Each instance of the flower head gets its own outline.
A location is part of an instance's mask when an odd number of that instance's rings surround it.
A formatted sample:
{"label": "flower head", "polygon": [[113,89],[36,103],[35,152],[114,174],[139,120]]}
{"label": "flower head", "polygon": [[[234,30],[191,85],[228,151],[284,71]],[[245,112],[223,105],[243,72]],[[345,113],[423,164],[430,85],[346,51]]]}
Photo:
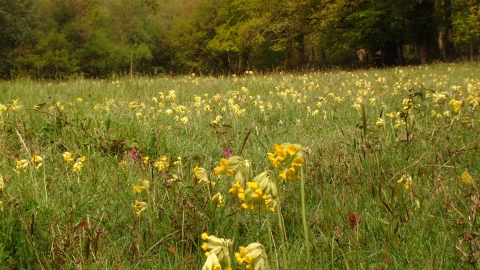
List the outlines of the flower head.
{"label": "flower head", "polygon": [[141,178],[143,179],[139,179],[138,181],[140,184],[133,187],[136,192],[141,193],[149,188],[149,184],[150,182],[145,178]]}
{"label": "flower head", "polygon": [[208,257],[214,252],[217,257],[219,261],[223,261],[228,269],[231,269],[231,264],[229,252],[229,248],[233,245],[233,241],[229,239],[219,238],[213,235],[209,235],[206,233],[201,233],[201,239],[205,241],[201,246],[204,251],[206,251],[205,255]]}
{"label": "flower head", "polygon": [[74,160],[72,156],[74,155],[70,152],[64,152],[63,155],[64,160],[67,164],[73,161]]}
{"label": "flower head", "polygon": [[267,153],[270,163],[276,168],[281,170],[279,174],[280,178],[284,180],[292,180],[299,179],[299,173],[304,162],[303,156],[304,152],[302,145],[296,144],[285,143],[280,145],[274,144],[274,153]]}
{"label": "flower head", "polygon": [[238,253],[235,253],[237,263],[241,265],[246,264],[246,268],[249,269],[262,270],[267,269],[267,256],[264,249],[263,245],[259,243],[252,243],[245,247],[241,246]]}
{"label": "flower head", "polygon": [[276,184],[271,176],[270,171],[265,171],[254,178],[251,182],[247,182],[247,186],[244,192],[241,197],[238,192],[239,188],[235,189],[235,184],[231,191],[236,190],[240,198],[244,201],[242,205],[243,208],[253,210],[257,208],[255,207],[260,207],[261,210],[267,210],[274,211],[276,205],[277,189]]}
{"label": "flower head", "polygon": [[16,169],[18,170],[20,169],[24,171],[25,173],[27,170],[29,165],[29,161],[25,159],[21,159],[23,160],[17,160],[17,161]]}
{"label": "flower head", "polygon": [[36,155],[34,155],[31,159],[31,161],[35,166],[36,164],[35,169],[37,170],[41,169],[40,168],[43,164],[44,158],[40,156]]}
{"label": "flower head", "polygon": [[469,185],[473,183],[473,179],[471,175],[469,174],[467,170],[465,170],[462,174],[461,176],[462,180],[465,184]]}
{"label": "flower head", "polygon": [[136,212],[137,216],[140,216],[143,211],[147,208],[147,203],[140,201],[136,200],[134,205],[133,206]]}
{"label": "flower head", "polygon": [[214,252],[210,252],[204,265],[202,269],[203,270],[220,270],[222,269],[219,261],[218,258]]}
{"label": "flower head", "polygon": [[413,183],[413,182],[412,178],[408,172],[407,171],[398,181],[397,179],[397,183],[402,183],[404,185],[405,189],[409,189]]}
{"label": "flower head", "polygon": [[138,160],[138,153],[137,149],[133,148],[132,149],[130,155],[130,156],[133,160],[135,164]]}

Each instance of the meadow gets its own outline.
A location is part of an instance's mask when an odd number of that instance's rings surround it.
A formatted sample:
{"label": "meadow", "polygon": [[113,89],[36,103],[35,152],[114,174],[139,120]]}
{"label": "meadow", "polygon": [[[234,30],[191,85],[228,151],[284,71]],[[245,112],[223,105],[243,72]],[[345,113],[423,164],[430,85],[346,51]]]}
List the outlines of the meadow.
{"label": "meadow", "polygon": [[479,132],[480,70],[477,63],[459,63],[371,70],[260,74],[252,71],[240,76],[121,77],[102,80],[76,80],[61,82],[22,80],[0,82],[0,269],[203,269],[441,269],[476,268],[480,266],[480,230],[476,211],[480,206],[480,196],[477,183],[480,176]]}

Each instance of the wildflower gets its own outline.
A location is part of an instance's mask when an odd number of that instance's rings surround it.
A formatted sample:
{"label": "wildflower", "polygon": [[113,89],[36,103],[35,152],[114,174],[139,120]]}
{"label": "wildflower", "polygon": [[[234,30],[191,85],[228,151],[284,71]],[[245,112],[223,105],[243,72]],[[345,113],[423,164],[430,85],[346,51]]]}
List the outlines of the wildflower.
{"label": "wildflower", "polygon": [[451,99],[453,100],[450,100],[449,104],[453,106],[455,114],[456,113],[460,110],[460,109],[463,103],[464,102],[460,100],[460,101],[455,99]]}
{"label": "wildflower", "polygon": [[136,200],[134,205],[133,206],[136,212],[137,216],[140,216],[142,211],[143,212],[146,209],[147,205],[147,203],[140,201]]}
{"label": "wildflower", "polygon": [[135,164],[136,163],[138,159],[138,153],[137,149],[133,148],[132,149],[130,155],[130,156],[133,160]]}
{"label": "wildflower", "polygon": [[176,161],[172,164],[176,166],[181,166],[181,162],[182,158],[181,157],[177,157],[177,161]]}
{"label": "wildflower", "polygon": [[250,163],[249,160],[245,160],[242,158],[238,156],[232,156],[227,159],[223,157],[220,161],[220,166],[217,166],[214,170],[215,175],[219,175],[226,174],[227,176],[231,176],[235,173],[236,173],[234,177],[236,182],[242,182],[244,178],[243,179],[243,174],[244,174],[249,171],[250,167]]}
{"label": "wildflower", "polygon": [[242,187],[240,183],[236,182],[232,187],[232,188],[229,189],[229,193],[232,194],[237,194],[239,198],[243,201],[245,200],[245,191],[243,187]]}
{"label": "wildflower", "polygon": [[469,185],[473,183],[473,179],[471,175],[469,174],[467,170],[465,170],[462,174],[461,176],[462,180],[465,184]]}
{"label": "wildflower", "polygon": [[73,161],[74,160],[72,156],[73,156],[71,152],[64,152],[63,155],[64,160],[67,164]]}
{"label": "wildflower", "polygon": [[[247,182],[247,187],[242,195],[244,203],[242,205],[243,208],[253,210],[258,206],[262,210],[269,210],[273,212],[275,210],[277,193],[277,189],[276,185],[274,181],[270,175],[270,171],[265,171],[254,178],[251,182]],[[236,191],[238,192],[238,188]]]}
{"label": "wildflower", "polygon": [[31,162],[36,165],[35,169],[37,170],[41,169],[40,168],[43,164],[44,158],[40,156],[35,155],[31,158]]}
{"label": "wildflower", "polygon": [[203,270],[220,270],[222,269],[219,261],[218,258],[214,252],[211,252],[207,258],[207,259],[202,269]]}
{"label": "wildflower", "polygon": [[226,146],[222,149],[222,153],[226,156],[224,157],[228,158],[232,156],[231,149],[229,147]]}
{"label": "wildflower", "polygon": [[149,162],[149,157],[147,156],[143,157],[142,160],[143,164],[148,164]]}
{"label": "wildflower", "polygon": [[210,182],[208,178],[208,174],[206,170],[202,167],[198,167],[197,165],[194,169],[194,176],[197,183],[198,184],[210,184]]}
{"label": "wildflower", "polygon": [[385,125],[385,120],[382,118],[377,118],[376,123],[375,121],[375,125],[378,127],[381,127]]}
{"label": "wildflower", "polygon": [[81,171],[81,170],[84,165],[84,163],[83,163],[85,160],[86,159],[85,156],[80,157],[82,158],[78,158],[73,166],[73,172],[77,172],[77,173]]}
{"label": "wildflower", "polygon": [[247,264],[246,267],[248,269],[262,270],[267,269],[267,256],[264,250],[264,246],[259,243],[251,243],[246,247],[240,246],[238,253],[235,253],[236,260],[239,265]]}
{"label": "wildflower", "polygon": [[409,189],[411,186],[413,182],[412,178],[408,172],[404,174],[397,182],[398,183],[403,183],[403,186],[404,184],[405,189]]}
{"label": "wildflower", "polygon": [[280,145],[274,144],[274,153],[267,153],[270,163],[275,167],[281,170],[279,174],[280,177],[285,180],[292,180],[299,179],[298,173],[299,173],[304,161],[303,158],[303,148],[300,144],[295,144],[285,143]]}
{"label": "wildflower", "polygon": [[188,118],[187,117],[183,117],[179,120],[181,121],[183,125],[187,125],[188,123]]}
{"label": "wildflower", "polygon": [[25,159],[21,159],[23,160],[17,160],[16,170],[21,169],[25,172],[27,171],[29,163],[29,161]]}
{"label": "wildflower", "polygon": [[146,178],[143,178],[138,180],[138,182],[141,184],[133,187],[136,192],[141,193],[145,190],[147,190],[149,187],[149,183],[150,183]]}
{"label": "wildflower", "polygon": [[167,156],[163,156],[159,161],[155,161],[154,163],[154,167],[156,167],[159,171],[163,171],[167,169],[170,165],[170,164],[167,160]]}
{"label": "wildflower", "polygon": [[0,175],[0,192],[2,192],[4,188],[4,181],[3,176]]}
{"label": "wildflower", "polygon": [[229,239],[219,238],[213,235],[209,235],[206,233],[201,233],[201,239],[208,242],[203,242],[202,246],[201,246],[204,251],[206,251],[205,255],[208,257],[214,252],[217,257],[219,261],[224,261],[226,268],[231,269],[231,264],[229,252],[229,248],[233,245],[233,241]]}
{"label": "wildflower", "polygon": [[219,208],[223,206],[224,202],[224,196],[219,192],[215,194],[211,199],[213,201],[217,200],[217,207]]}

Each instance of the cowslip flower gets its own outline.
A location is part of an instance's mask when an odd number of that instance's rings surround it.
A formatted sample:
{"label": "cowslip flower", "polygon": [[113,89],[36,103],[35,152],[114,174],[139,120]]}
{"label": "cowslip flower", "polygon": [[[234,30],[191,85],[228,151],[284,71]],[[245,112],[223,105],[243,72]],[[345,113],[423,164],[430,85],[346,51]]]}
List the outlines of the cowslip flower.
{"label": "cowslip flower", "polygon": [[2,192],[4,188],[4,184],[5,186],[3,176],[0,175],[0,192]]}
{"label": "cowslip flower", "polygon": [[23,160],[17,160],[17,162],[16,169],[19,170],[21,169],[22,170],[25,172],[27,171],[29,165],[29,161],[25,159],[21,159]]}
{"label": "cowslip flower", "polygon": [[457,113],[460,109],[463,103],[463,101],[454,99],[453,99],[449,101],[449,103],[453,108],[455,113]]}
{"label": "cowslip flower", "polygon": [[466,170],[462,173],[461,177],[462,181],[466,184],[469,185],[473,183],[473,179],[471,175],[469,174],[467,170]]}
{"label": "cowslip flower", "polygon": [[133,206],[136,212],[137,216],[140,216],[143,211],[146,210],[147,206],[147,203],[145,202],[140,201],[136,200],[134,205]]}
{"label": "cowslip flower", "polygon": [[229,252],[229,248],[233,245],[233,241],[229,239],[219,238],[213,235],[209,235],[206,233],[201,233],[201,239],[205,241],[201,247],[206,252],[205,254],[208,258],[214,252],[219,261],[223,261],[226,266],[226,269],[231,269],[231,262]]}
{"label": "cowslip flower", "polygon": [[375,121],[375,125],[378,127],[381,127],[385,125],[385,120],[382,118],[377,118],[376,123]]}
{"label": "cowslip flower", "polygon": [[284,180],[291,180],[300,179],[299,174],[304,162],[303,156],[304,152],[302,145],[296,144],[285,143],[280,145],[274,143],[274,153],[267,153],[270,163],[276,168],[281,170],[279,174],[280,178]]}
{"label": "cowslip flower", "polygon": [[170,165],[170,164],[167,160],[167,156],[163,156],[159,161],[155,161],[154,163],[154,167],[156,167],[159,171],[163,171],[167,169]]}
{"label": "cowslip flower", "polygon": [[267,269],[267,256],[264,249],[263,245],[259,243],[251,243],[246,247],[240,246],[238,253],[235,253],[236,260],[239,265],[242,265],[246,263],[246,268],[249,269],[262,270]]}
{"label": "cowslip flower", "polygon": [[224,196],[219,192],[218,192],[210,199],[213,201],[217,200],[217,207],[219,208],[223,206],[224,202]]}
{"label": "cowslip flower", "polygon": [[78,158],[73,166],[73,172],[76,172],[77,173],[81,171],[84,165],[84,163],[82,163],[86,160],[85,156],[81,156],[83,157]]}
{"label": "cowslip flower", "polygon": [[37,170],[41,169],[40,168],[43,164],[44,158],[40,156],[36,155],[34,155],[31,159],[31,161],[35,166],[36,164],[35,169]]}
{"label": "cowslip flower", "polygon": [[208,178],[208,174],[206,170],[202,167],[200,167],[196,166],[194,169],[194,176],[197,183],[197,184],[208,185],[210,184],[210,182]]}
{"label": "cowslip flower", "polygon": [[64,152],[63,155],[64,160],[67,164],[73,161],[74,160],[73,158],[73,154],[70,152]]}
{"label": "cowslip flower", "polygon": [[141,193],[149,188],[149,183],[150,183],[146,178],[143,178],[138,180],[138,181],[140,184],[133,187],[136,192]]}
{"label": "cowslip flower", "polygon": [[205,263],[203,267],[202,266],[202,270],[220,270],[222,269],[219,261],[218,258],[214,252],[211,252],[207,258]]}
{"label": "cowslip flower", "polygon": [[275,183],[273,179],[270,174],[270,171],[265,171],[254,178],[251,182],[247,182],[247,187],[244,192],[244,202],[242,205],[243,208],[253,210],[257,208],[255,207],[260,207],[261,210],[269,210],[273,212],[275,210],[277,193],[277,188]]}
{"label": "cowslip flower", "polygon": [[404,185],[405,189],[409,189],[412,186],[413,182],[412,178],[408,172],[407,172],[396,182],[398,183],[402,183]]}
{"label": "cowslip flower", "polygon": [[239,156],[232,156],[227,159],[223,157],[220,161],[220,165],[214,168],[215,175],[222,175],[224,174],[228,176],[234,176],[234,182],[238,182],[240,183],[244,182],[246,174],[250,171],[250,161],[243,158]]}

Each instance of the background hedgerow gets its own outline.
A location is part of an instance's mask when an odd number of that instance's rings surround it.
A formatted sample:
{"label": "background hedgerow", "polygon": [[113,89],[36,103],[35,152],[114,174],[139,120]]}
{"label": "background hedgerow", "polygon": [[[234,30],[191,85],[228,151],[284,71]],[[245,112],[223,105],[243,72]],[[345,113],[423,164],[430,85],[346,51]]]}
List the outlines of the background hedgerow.
{"label": "background hedgerow", "polygon": [[[312,269],[330,268],[430,268],[479,267],[480,248],[477,209],[480,205],[478,181],[480,175],[479,132],[480,73],[476,64],[450,64],[377,70],[322,72],[303,74],[251,74],[235,77],[194,77],[119,78],[112,80],[79,80],[64,82],[37,82],[25,80],[0,83],[0,202],[0,262],[7,268],[115,268],[150,267],[166,269],[199,269],[207,260],[202,242],[209,235],[234,241],[225,247],[235,269],[244,267],[235,263],[234,252],[254,242],[250,250],[264,250],[270,269],[283,269],[289,266],[307,266],[305,237],[303,232],[300,181],[285,181],[280,178],[278,169],[271,165],[267,153],[274,152],[274,144],[291,143],[303,146],[306,210]],[[242,157],[248,163],[243,176],[247,182],[262,172],[270,169],[278,190],[275,211],[245,210],[238,196],[228,193],[235,181],[227,175],[214,172],[229,155]],[[212,243],[230,243],[214,239]],[[283,225],[286,238],[281,239]],[[218,258],[224,268],[226,261]]]}

